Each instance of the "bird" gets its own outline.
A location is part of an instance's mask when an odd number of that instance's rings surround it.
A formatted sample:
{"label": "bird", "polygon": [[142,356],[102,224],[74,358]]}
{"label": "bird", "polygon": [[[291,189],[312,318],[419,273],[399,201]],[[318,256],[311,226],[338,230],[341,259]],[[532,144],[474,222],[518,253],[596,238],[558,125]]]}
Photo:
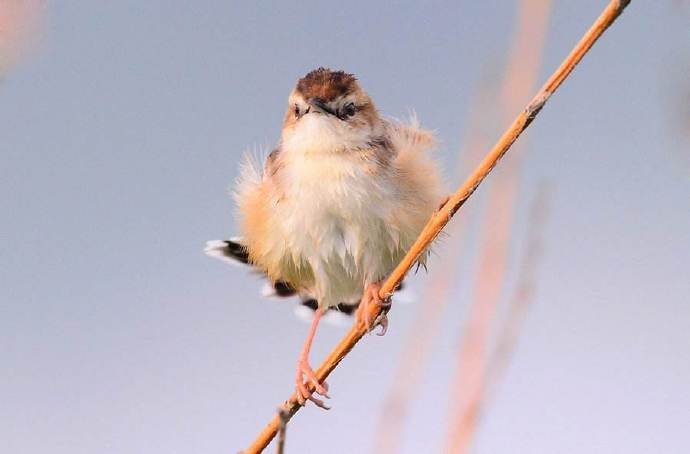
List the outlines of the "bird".
{"label": "bird", "polygon": [[[325,409],[329,408],[320,397],[329,398],[327,382],[319,382],[309,362],[309,353],[321,318],[329,309],[355,313],[356,322],[370,331],[379,324],[384,335],[388,324],[385,313],[376,320],[368,320],[369,305],[390,305],[390,295],[379,297],[382,282],[404,256],[442,201],[443,185],[438,166],[431,153],[436,144],[434,133],[421,127],[415,117],[402,121],[382,116],[373,101],[354,75],[343,71],[319,67],[299,79],[290,94],[279,140],[262,165],[248,154],[242,162],[234,193],[239,215],[240,235],[224,241],[215,240],[207,243],[206,253],[221,259],[246,263],[267,276],[277,294],[282,296],[299,295],[305,305],[314,309],[314,315],[297,363],[295,383],[297,401],[304,406],[308,400]],[[418,258],[418,265],[426,267],[428,249]]]}

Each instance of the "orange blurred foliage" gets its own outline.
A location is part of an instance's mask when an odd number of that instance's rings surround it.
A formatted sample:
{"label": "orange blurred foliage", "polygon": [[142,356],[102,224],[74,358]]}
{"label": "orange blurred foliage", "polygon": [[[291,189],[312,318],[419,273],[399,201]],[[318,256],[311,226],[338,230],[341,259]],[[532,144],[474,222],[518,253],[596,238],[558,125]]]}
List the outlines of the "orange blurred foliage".
{"label": "orange blurred foliage", "polygon": [[35,41],[42,22],[45,5],[44,0],[0,0],[0,75],[4,75],[11,67],[15,65],[21,56],[25,55]]}
{"label": "orange blurred foliage", "polygon": [[[504,284],[521,169],[524,141],[519,144],[510,161],[504,165],[502,177],[493,181],[489,188],[483,242],[480,252],[473,302],[465,331],[462,335],[457,362],[457,376],[452,385],[452,405],[449,430],[445,452],[454,453],[467,453],[475,430],[487,381],[487,370],[488,350],[492,340],[492,329]],[[550,0],[519,0],[513,44],[508,54],[508,62],[499,97],[501,112],[505,118],[509,118],[524,104],[537,81],[544,45],[551,4]]]}

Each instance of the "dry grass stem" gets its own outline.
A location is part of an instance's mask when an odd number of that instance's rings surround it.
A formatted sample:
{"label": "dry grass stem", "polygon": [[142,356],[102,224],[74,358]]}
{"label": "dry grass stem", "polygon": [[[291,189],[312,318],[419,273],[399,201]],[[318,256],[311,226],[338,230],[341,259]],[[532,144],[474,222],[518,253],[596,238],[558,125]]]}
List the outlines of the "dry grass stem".
{"label": "dry grass stem", "polygon": [[[465,234],[466,223],[461,219],[448,227],[450,237],[444,249],[453,253],[442,258],[426,287],[408,340],[402,351],[398,365],[383,403],[377,427],[373,453],[392,454],[400,450],[407,414],[427,363],[427,358],[447,304],[451,287],[457,283],[457,270],[460,265],[461,247]],[[460,147],[457,170],[458,175],[472,163],[481,160],[481,154],[488,146],[485,133],[495,122],[495,118],[506,118],[516,111],[529,95],[536,80],[543,51],[551,0],[518,0],[518,6],[508,59],[501,83],[490,77],[482,78],[473,99],[468,125],[469,137],[466,144]],[[488,216],[497,213],[508,220],[493,220],[488,223],[504,230],[509,229],[512,216],[514,196],[517,179],[512,176],[517,173],[517,161],[513,158],[503,172],[501,186],[507,186],[506,190],[493,186],[490,190]],[[498,196],[499,201],[505,202],[503,207],[491,208]],[[507,243],[505,248],[499,248],[500,257],[507,255]],[[498,102],[491,102],[492,95],[498,91]],[[505,182],[506,174],[510,175],[510,182]],[[502,279],[496,276],[495,284]]]}
{"label": "dry grass stem", "polygon": [[[391,454],[399,452],[403,436],[403,432],[407,414],[421,380],[434,339],[438,333],[443,314],[449,299],[449,294],[457,279],[454,271],[459,267],[462,255],[459,251],[467,226],[464,218],[447,227],[450,244],[443,249],[454,253],[442,257],[421,296],[414,322],[400,356],[397,367],[386,393],[379,416],[375,433],[373,452],[383,454]],[[461,175],[461,170],[469,167],[471,163],[480,161],[481,153],[490,145],[480,131],[487,125],[482,120],[488,119],[491,113],[486,111],[491,92],[495,91],[495,86],[483,78],[475,92],[475,99],[471,102],[470,135],[465,144],[459,148],[465,152],[459,154],[456,174]]]}
{"label": "dry grass stem", "polygon": [[[391,294],[421,255],[429,246],[457,211],[473,193],[524,130],[528,127],[541,110],[550,97],[554,93],[596,41],[615,20],[629,3],[629,0],[615,0],[610,3],[584,36],[523,111],[517,117],[466,181],[430,219],[418,238],[406,255],[383,284],[380,292],[381,298]],[[316,371],[316,377],[323,382],[366,333],[366,329],[357,324],[345,335]],[[276,435],[281,422],[279,417],[275,416],[261,432],[254,441],[244,452],[250,454],[262,452]],[[285,404],[288,421],[301,408],[294,395]],[[378,319],[382,309],[376,305],[372,305],[369,313],[370,319]]]}

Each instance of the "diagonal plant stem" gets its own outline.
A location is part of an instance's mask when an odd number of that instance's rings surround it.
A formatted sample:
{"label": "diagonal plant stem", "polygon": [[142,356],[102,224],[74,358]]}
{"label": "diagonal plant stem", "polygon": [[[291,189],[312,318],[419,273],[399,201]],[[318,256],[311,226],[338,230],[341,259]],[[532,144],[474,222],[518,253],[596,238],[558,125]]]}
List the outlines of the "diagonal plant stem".
{"label": "diagonal plant stem", "polygon": [[[399,364],[386,392],[376,429],[373,453],[390,454],[399,452],[408,415],[427,362],[433,341],[437,336],[446,306],[450,303],[449,292],[451,287],[457,283],[457,271],[466,239],[464,229],[467,225],[460,219],[445,228],[451,238],[446,246],[450,253],[440,270],[435,268],[418,309],[407,343],[401,351]],[[468,127],[471,132],[466,144],[460,147],[457,176],[464,173],[468,163],[478,163],[487,147],[484,130],[494,123],[496,117],[508,120],[533,92],[541,62],[552,0],[517,0],[510,48],[507,54],[504,74],[501,81],[481,78]],[[508,231],[511,227],[522,158],[527,150],[519,151],[524,141],[513,146],[511,160],[505,164],[502,175],[488,190],[487,206],[479,217],[490,218],[485,222],[492,231],[482,250],[484,255],[490,255],[494,260],[480,260],[483,265],[491,264],[489,272],[479,281],[495,291],[482,293],[486,296],[495,295],[491,301],[498,297],[502,284],[502,264],[508,251]],[[456,380],[450,391],[451,406],[455,405],[453,396],[462,397],[460,380]],[[504,240],[495,247],[495,238]],[[493,92],[498,92],[499,96],[489,97]],[[461,368],[463,376],[467,368]]]}
{"label": "diagonal plant stem", "polygon": [[[617,18],[631,0],[613,0],[609,4],[524,110],[519,114],[479,165],[463,184],[431,218],[407,254],[382,285],[380,295],[383,299],[392,293],[418,259],[435,239],[457,211],[473,193],[524,130],[530,125],[549,99],[602,34]],[[319,381],[323,382],[367,332],[365,327],[356,323],[341,340],[316,371],[316,375]],[[256,454],[262,452],[276,435],[281,423],[280,418],[276,415],[261,432],[250,446],[245,450],[243,454]],[[294,394],[284,405],[288,421],[301,407]],[[376,319],[382,314],[382,308],[372,304],[369,313],[371,321]]]}

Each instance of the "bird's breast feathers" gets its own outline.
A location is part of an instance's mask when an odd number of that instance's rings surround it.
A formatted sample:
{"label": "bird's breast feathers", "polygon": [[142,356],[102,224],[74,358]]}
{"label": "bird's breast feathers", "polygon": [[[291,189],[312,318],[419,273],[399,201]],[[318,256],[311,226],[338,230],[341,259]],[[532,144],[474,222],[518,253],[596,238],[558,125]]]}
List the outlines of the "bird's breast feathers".
{"label": "bird's breast feathers", "polygon": [[[238,200],[244,220],[243,227],[252,260],[267,270],[271,277],[284,279],[313,293],[324,306],[358,300],[365,285],[382,279],[402,257],[433,210],[438,196],[438,179],[432,167],[426,184],[411,172],[429,170],[423,166],[419,169],[410,168],[420,159],[422,164],[429,159],[420,149],[430,145],[407,140],[415,136],[400,137],[400,129],[388,128],[393,134],[367,148],[339,152],[329,149],[320,152],[312,145],[308,148],[289,148],[285,142],[271,166],[279,170],[265,171],[261,177],[244,178],[240,186],[253,182],[253,188],[243,187]],[[247,211],[262,209],[264,214],[259,217]],[[261,235],[251,235],[254,230],[262,230]],[[410,158],[409,152],[420,156]]]}
{"label": "bird's breast feathers", "polygon": [[287,151],[282,183],[283,197],[276,207],[276,216],[282,219],[282,234],[291,255],[304,257],[312,268],[317,281],[325,279],[330,280],[352,281],[352,290],[339,297],[353,301],[365,281],[372,282],[384,276],[391,260],[391,252],[399,250],[399,239],[396,234],[397,226],[390,224],[396,198],[396,189],[388,169],[378,169],[361,157],[345,153],[313,154],[295,153],[291,154]]}

